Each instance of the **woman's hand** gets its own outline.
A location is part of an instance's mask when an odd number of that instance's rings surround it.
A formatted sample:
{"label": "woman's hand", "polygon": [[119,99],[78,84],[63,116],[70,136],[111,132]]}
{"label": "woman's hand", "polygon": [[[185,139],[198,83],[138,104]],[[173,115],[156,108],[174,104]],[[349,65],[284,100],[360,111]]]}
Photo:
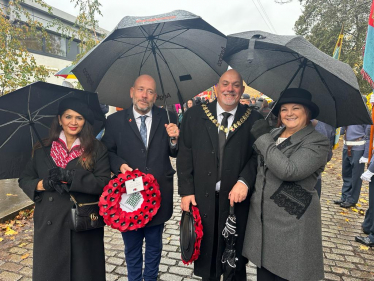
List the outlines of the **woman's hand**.
{"label": "woman's hand", "polygon": [[36,190],[39,191],[45,191],[45,188],[43,186],[43,180],[40,180],[37,185]]}
{"label": "woman's hand", "polygon": [[265,119],[260,119],[256,121],[255,121],[250,132],[254,137],[256,139],[257,139],[263,135],[270,132],[271,129],[268,123]]}

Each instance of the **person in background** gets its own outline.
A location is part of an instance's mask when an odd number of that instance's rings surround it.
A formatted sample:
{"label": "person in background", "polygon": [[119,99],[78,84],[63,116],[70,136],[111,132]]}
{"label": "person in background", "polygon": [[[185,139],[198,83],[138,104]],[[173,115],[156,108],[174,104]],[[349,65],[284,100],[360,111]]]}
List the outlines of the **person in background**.
{"label": "person in background", "polygon": [[255,139],[254,146],[258,155],[258,163],[255,187],[250,200],[250,206],[244,240],[243,255],[257,266],[257,280],[261,281],[274,280],[280,281],[287,280],[297,281],[302,280],[316,281],[324,278],[321,219],[321,207],[317,192],[314,188],[318,176],[323,170],[326,163],[329,146],[327,138],[316,132],[309,120],[318,116],[319,112],[318,106],[312,102],[312,96],[308,91],[298,88],[289,88],[282,93],[280,99],[273,110],[274,114],[279,116],[283,127],[272,130],[265,119],[256,121],[251,129],[251,133]]}
{"label": "person in background", "polygon": [[[100,103],[100,107],[104,115],[106,115],[109,111],[109,105],[101,104]],[[96,139],[101,140],[102,137],[104,133],[105,129],[103,128],[96,137]]]}
{"label": "person in background", "polygon": [[250,99],[250,104],[255,105],[256,103],[256,99],[252,97]]}
{"label": "person in background", "polygon": [[268,101],[265,99],[263,99],[262,105],[260,109],[259,108],[259,112],[264,118],[265,119],[268,115],[271,110],[268,104]]}
{"label": "person in background", "polygon": [[334,201],[334,203],[339,205],[344,208],[349,208],[355,206],[358,201],[360,195],[362,183],[360,176],[364,171],[365,165],[368,161],[369,142],[370,132],[370,125],[349,125],[341,128],[341,135],[345,134],[344,139],[344,143],[342,159],[342,175],[343,179],[342,194],[340,199]]}
{"label": "person in background", "polygon": [[[337,130],[330,125],[329,125],[316,119],[312,119],[311,122],[315,129],[315,130],[329,139],[329,151],[327,161],[328,163],[331,159],[333,154],[332,150],[334,145],[335,135],[335,131]],[[317,190],[319,198],[321,198],[321,192],[322,186],[321,173],[318,177],[317,184],[316,182],[315,189]]]}
{"label": "person in background", "polygon": [[196,98],[195,96],[195,105],[201,105],[202,104],[201,99],[201,98],[197,96]]}
{"label": "person in background", "polygon": [[194,102],[193,99],[189,99],[187,102],[187,109],[189,109],[193,107],[194,106]]}
{"label": "person in background", "polygon": [[372,181],[374,173],[374,157],[372,157],[368,168],[361,176],[361,180],[368,182],[369,182],[369,207],[367,211],[366,210],[365,218],[362,224],[362,231],[368,236],[362,236],[360,235],[355,237],[355,241],[356,241],[367,246],[373,247],[374,245],[374,181]]}
{"label": "person in background", "polygon": [[[122,111],[110,115],[106,123],[106,132],[102,140],[108,149],[111,171],[116,174],[137,169],[144,173],[153,175],[159,183],[162,201],[160,208],[152,220],[145,227],[132,231],[123,232],[122,236],[125,247],[125,255],[129,281],[148,280],[157,280],[162,249],[162,235],[165,222],[169,220],[173,211],[173,176],[175,172],[170,163],[170,157],[176,157],[178,150],[178,141],[179,131],[175,114],[170,114],[171,122],[169,125],[167,114],[165,110],[154,105],[157,98],[155,79],[148,75],[141,75],[134,81],[134,85],[130,89],[130,93],[133,103],[130,107]],[[143,270],[143,240],[145,240],[144,271]]]}
{"label": "person in background", "polygon": [[[33,280],[44,281],[55,281],[84,280],[101,281],[105,279],[104,228],[100,228],[78,232],[71,230],[69,226],[72,206],[71,195],[80,203],[98,202],[104,187],[110,180],[110,170],[107,149],[101,142],[95,139],[93,132],[94,115],[86,103],[76,98],[67,98],[60,101],[58,113],[51,123],[49,138],[44,141],[45,151],[39,143],[35,146],[32,157],[19,179],[19,185],[31,200],[35,202],[34,223],[33,269]],[[56,165],[53,169],[50,159]]]}
{"label": "person in background", "polygon": [[240,99],[240,103],[243,105],[250,105],[250,96],[248,94],[244,93],[243,93]]}

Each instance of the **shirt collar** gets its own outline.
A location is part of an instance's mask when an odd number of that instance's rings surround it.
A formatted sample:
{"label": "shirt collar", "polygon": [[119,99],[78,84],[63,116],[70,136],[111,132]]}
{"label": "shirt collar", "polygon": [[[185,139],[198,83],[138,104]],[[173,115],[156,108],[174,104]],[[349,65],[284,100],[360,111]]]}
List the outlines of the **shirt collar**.
{"label": "shirt collar", "polygon": [[[225,112],[219,104],[217,100],[217,119],[219,115]],[[238,106],[237,105],[234,109],[228,112],[229,113],[233,116],[235,116],[235,114],[237,110]]]}
{"label": "shirt collar", "polygon": [[143,115],[139,114],[134,108],[134,105],[133,108],[133,114],[135,119],[136,119],[142,116],[146,116],[152,118],[152,109],[147,113]]}

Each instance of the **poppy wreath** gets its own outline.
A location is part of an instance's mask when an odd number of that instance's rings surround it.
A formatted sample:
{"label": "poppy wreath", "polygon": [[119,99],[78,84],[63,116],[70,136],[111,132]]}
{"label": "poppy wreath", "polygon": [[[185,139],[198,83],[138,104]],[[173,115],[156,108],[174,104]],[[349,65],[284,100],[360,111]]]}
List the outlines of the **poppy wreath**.
{"label": "poppy wreath", "polygon": [[186,265],[190,265],[193,261],[197,260],[200,254],[200,250],[201,242],[203,235],[203,227],[199,210],[197,207],[192,205],[191,207],[194,220],[194,229],[196,236],[195,244],[194,245],[194,251],[189,261],[185,261],[182,257],[182,262]]}
{"label": "poppy wreath", "polygon": [[[109,226],[122,232],[129,231],[144,227],[157,213],[160,207],[161,199],[161,194],[159,188],[159,184],[152,174],[147,174],[143,173],[138,170],[133,170],[132,172],[128,171],[124,174],[121,174],[111,179],[109,183],[105,187],[99,201],[99,213],[104,218],[104,222]],[[126,186],[125,181],[132,180],[141,176],[142,178],[144,189],[138,193],[142,196],[143,200],[139,208],[131,212],[124,211],[120,205],[122,197],[122,194],[126,193]]]}

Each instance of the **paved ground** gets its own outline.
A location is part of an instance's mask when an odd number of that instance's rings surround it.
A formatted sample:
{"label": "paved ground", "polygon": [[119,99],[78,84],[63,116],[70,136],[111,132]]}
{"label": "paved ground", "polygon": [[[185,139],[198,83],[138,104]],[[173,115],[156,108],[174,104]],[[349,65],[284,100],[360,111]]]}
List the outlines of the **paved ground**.
{"label": "paved ground", "polygon": [[[362,214],[367,207],[368,197],[368,185],[364,183],[359,206],[347,210],[333,204],[333,200],[340,197],[340,193],[342,181],[341,176],[341,151],[338,149],[323,174],[323,188],[321,201],[322,209],[323,239],[325,271],[325,280],[342,280],[346,281],[363,280],[374,280],[374,250],[362,246],[354,241],[354,236],[361,234],[361,223],[364,218]],[[4,225],[0,235],[0,280],[31,280],[32,264],[32,242],[33,228],[31,219],[21,219],[13,221],[13,225]],[[164,245],[159,276],[159,280],[184,281],[197,279],[192,272],[192,266],[186,266],[181,262],[179,248],[179,222],[181,215],[179,208],[180,199],[175,192],[174,203],[174,213],[171,219],[166,224],[163,239]],[[107,280],[127,280],[127,270],[124,261],[123,244],[120,232],[106,227],[105,235]],[[254,266],[248,266],[248,280],[256,280]],[[17,230],[19,234],[9,235],[4,234],[12,234],[11,229]]]}

